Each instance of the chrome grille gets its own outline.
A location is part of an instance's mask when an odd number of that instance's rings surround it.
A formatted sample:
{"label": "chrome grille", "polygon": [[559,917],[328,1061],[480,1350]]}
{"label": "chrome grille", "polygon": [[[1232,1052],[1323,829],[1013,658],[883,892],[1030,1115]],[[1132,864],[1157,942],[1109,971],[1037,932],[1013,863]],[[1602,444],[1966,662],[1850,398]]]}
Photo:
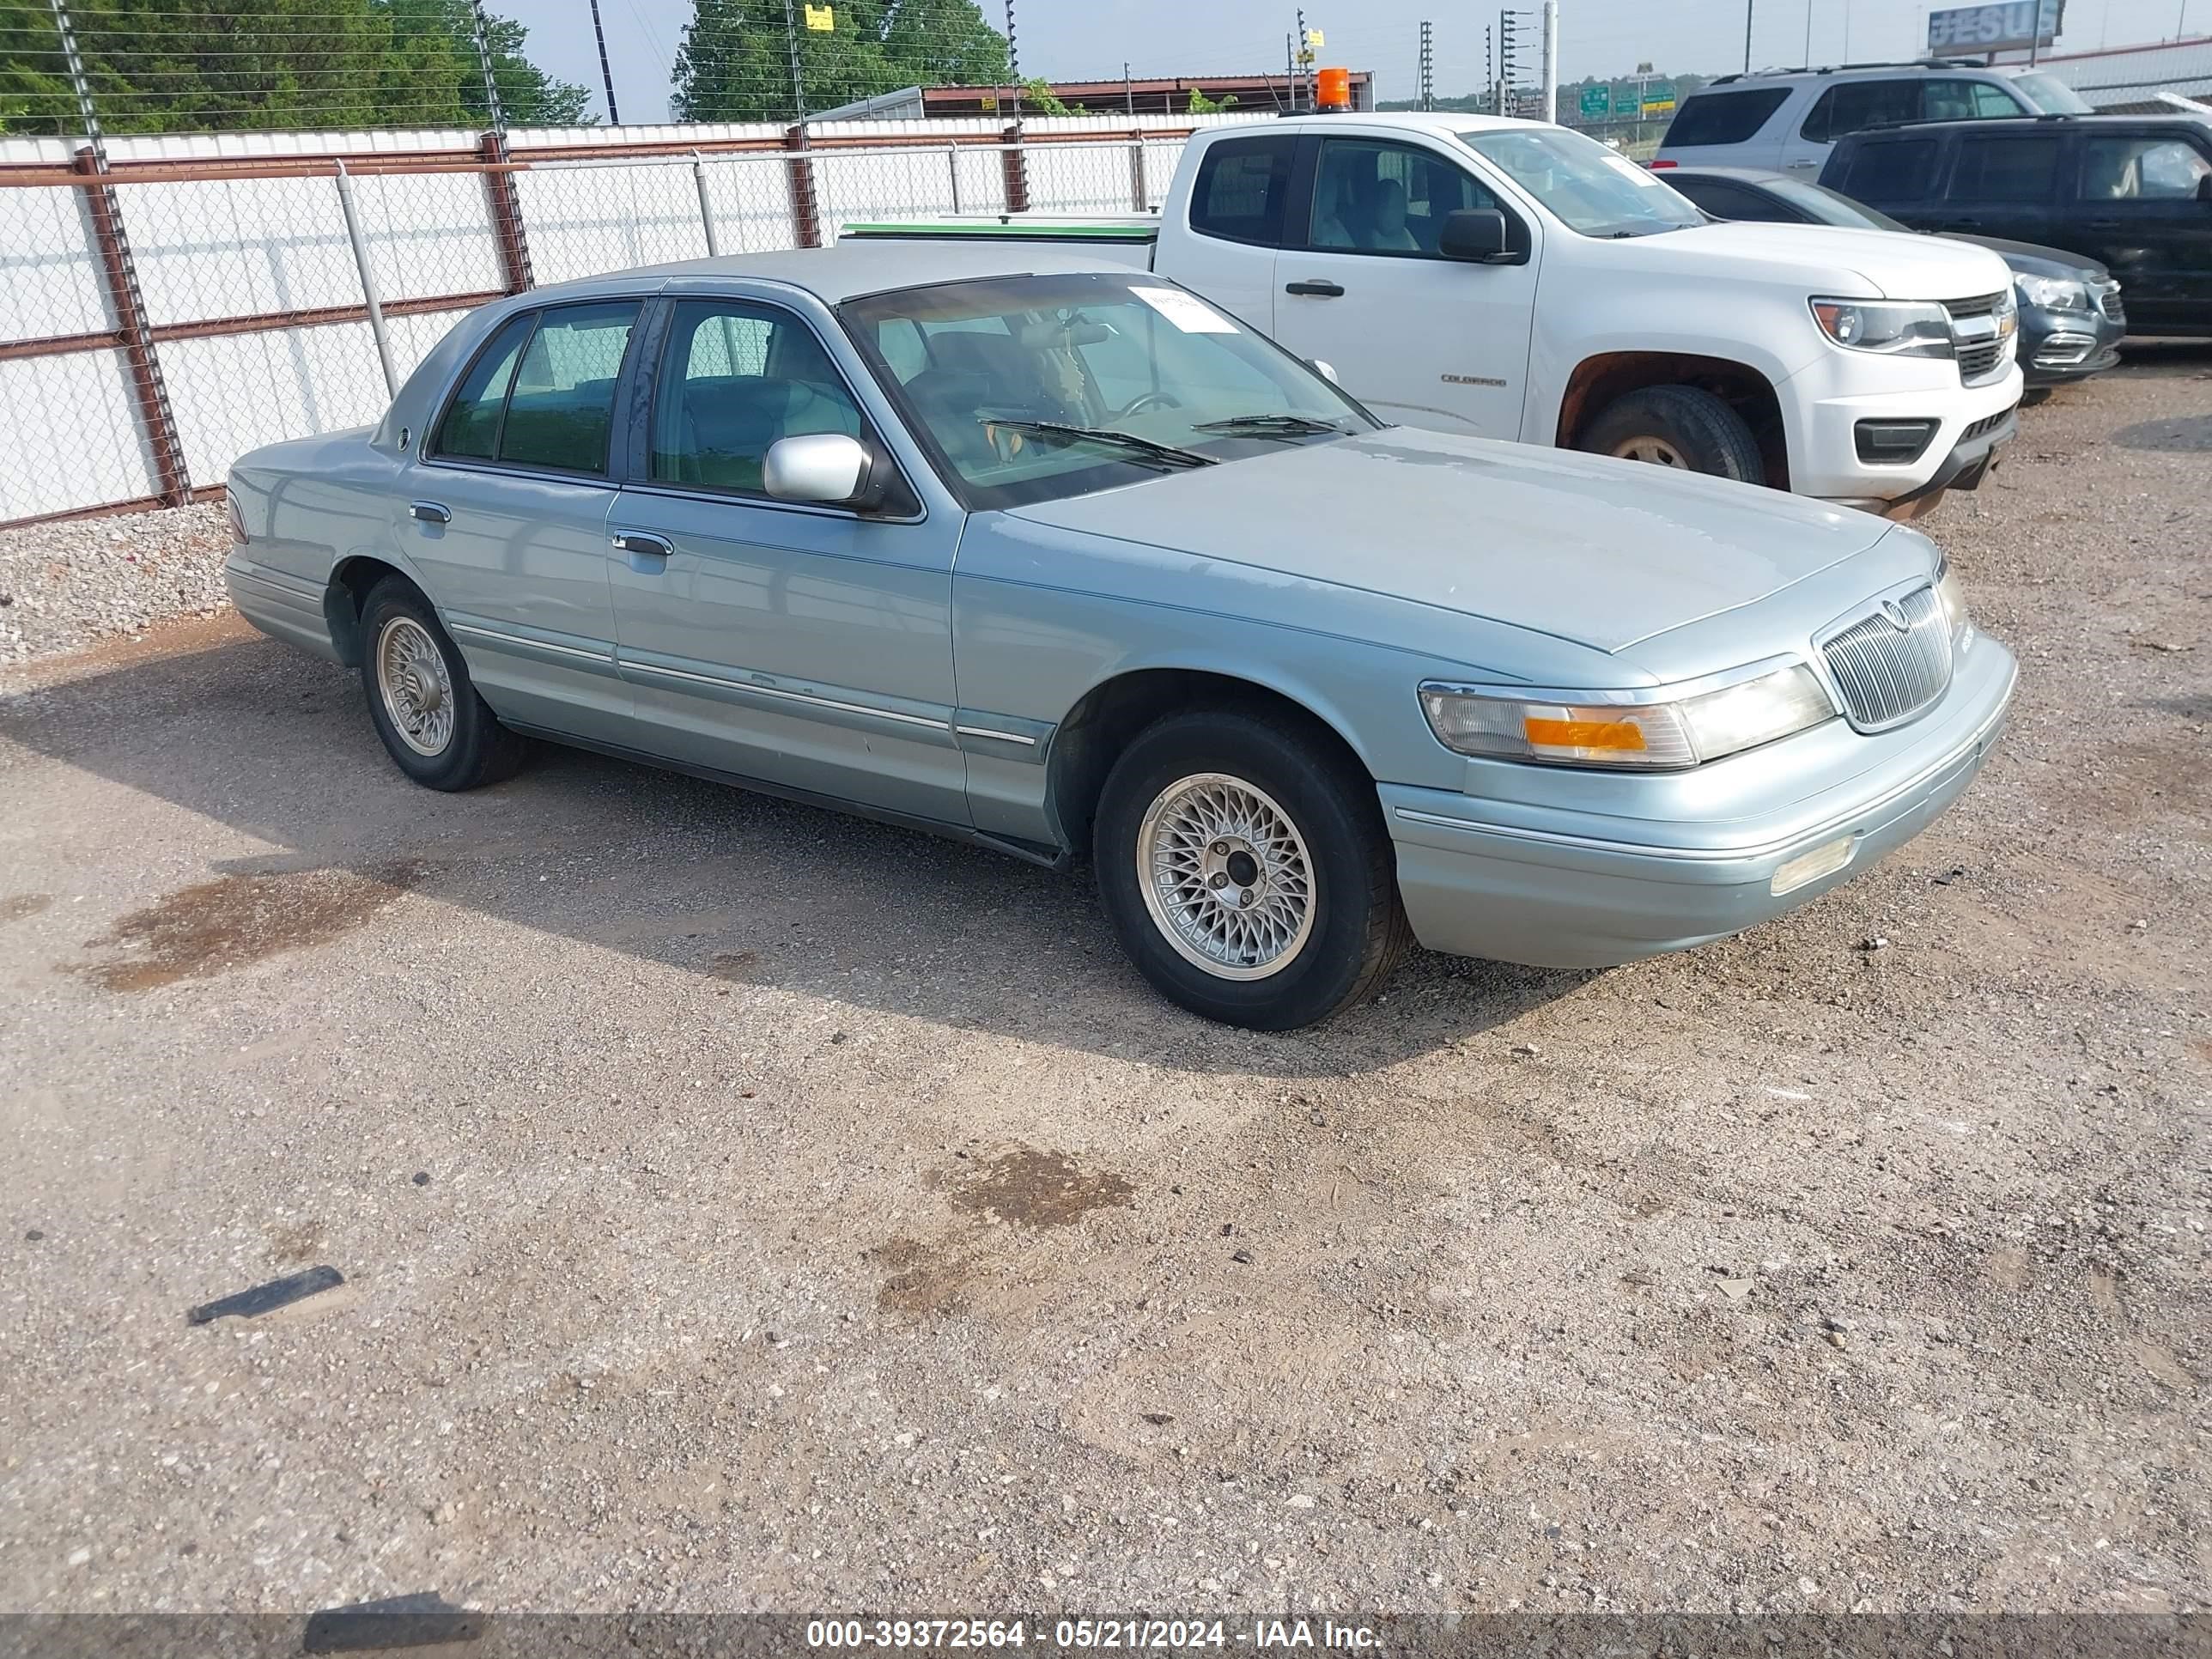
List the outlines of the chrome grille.
{"label": "chrome grille", "polygon": [[[1942,611],[1932,586],[1923,586],[1844,627],[1822,641],[1821,651],[1853,726],[1862,730],[1876,730],[1902,723],[1933,703],[1947,688],[1952,672],[1951,642]],[[1901,629],[1887,612],[1893,608],[1905,623]]]}
{"label": "chrome grille", "polygon": [[2009,360],[2008,345],[2014,330],[2009,290],[1943,302],[1950,322],[1954,347],[1962,382],[1972,386],[2001,374]]}
{"label": "chrome grille", "polygon": [[1957,352],[1957,359],[1962,380],[1970,383],[1989,374],[2000,366],[2003,350],[2003,342],[1992,340],[1984,343],[1959,346]]}
{"label": "chrome grille", "polygon": [[2097,294],[2100,307],[2105,318],[2115,323],[2124,324],[2126,319],[2119,285],[2115,283],[2096,287],[2092,290]]}
{"label": "chrome grille", "polygon": [[2002,292],[1945,302],[1946,308],[1954,321],[1990,315],[1996,310],[2005,297]]}

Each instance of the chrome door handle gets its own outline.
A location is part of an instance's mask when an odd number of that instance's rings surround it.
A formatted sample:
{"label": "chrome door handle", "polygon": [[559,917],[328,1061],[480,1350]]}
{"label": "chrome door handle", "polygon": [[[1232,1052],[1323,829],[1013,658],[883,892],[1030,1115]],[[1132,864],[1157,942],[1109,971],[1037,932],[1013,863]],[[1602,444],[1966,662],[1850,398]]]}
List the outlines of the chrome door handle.
{"label": "chrome door handle", "polygon": [[638,532],[616,532],[610,538],[614,550],[629,555],[632,569],[648,574],[659,574],[673,551],[672,543],[659,536]]}
{"label": "chrome door handle", "polygon": [[441,503],[426,501],[410,502],[410,512],[415,519],[428,523],[443,525],[449,524],[453,516],[450,508]]}

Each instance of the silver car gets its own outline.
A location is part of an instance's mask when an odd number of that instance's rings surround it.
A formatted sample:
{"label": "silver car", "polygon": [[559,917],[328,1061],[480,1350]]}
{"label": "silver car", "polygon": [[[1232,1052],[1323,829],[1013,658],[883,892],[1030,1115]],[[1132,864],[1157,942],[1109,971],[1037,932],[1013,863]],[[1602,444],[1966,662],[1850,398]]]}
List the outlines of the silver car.
{"label": "silver car", "polygon": [[376,428],[282,444],[247,455],[232,473],[234,600],[261,629],[362,672],[369,716],[398,767],[428,787],[465,790],[505,776],[540,737],[962,837],[1057,868],[1088,852],[1110,921],[1139,969],[1168,998],[1209,1018],[1270,1030],[1315,1022],[1378,988],[1407,945],[1541,965],[1610,965],[1732,934],[1803,903],[1912,836],[1965,788],[1996,740],[2015,678],[2013,657],[1972,626],[1937,550],[1916,531],[1786,495],[1629,463],[1382,426],[1312,367],[1180,287],[1067,254],[883,243],[663,267],[534,291],[476,311],[430,353]]}

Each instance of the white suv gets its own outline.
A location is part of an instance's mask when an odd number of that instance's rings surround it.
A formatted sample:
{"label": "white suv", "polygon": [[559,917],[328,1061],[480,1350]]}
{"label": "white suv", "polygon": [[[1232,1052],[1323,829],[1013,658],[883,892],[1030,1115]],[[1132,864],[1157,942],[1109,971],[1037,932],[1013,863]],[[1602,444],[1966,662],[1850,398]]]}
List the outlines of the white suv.
{"label": "white suv", "polygon": [[1651,166],[1728,166],[1790,171],[1817,177],[1834,143],[1850,132],[1923,120],[1952,120],[2088,112],[2090,107],[2074,91],[2045,71],[1929,60],[1722,76],[1688,97],[1676,112]]}

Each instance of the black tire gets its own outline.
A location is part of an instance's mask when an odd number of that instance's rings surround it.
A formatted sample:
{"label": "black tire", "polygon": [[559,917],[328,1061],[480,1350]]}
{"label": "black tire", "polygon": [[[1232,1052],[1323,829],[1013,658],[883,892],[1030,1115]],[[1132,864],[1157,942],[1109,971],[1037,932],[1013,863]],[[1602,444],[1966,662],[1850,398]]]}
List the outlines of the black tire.
{"label": "black tire", "polygon": [[[1106,780],[1094,826],[1094,858],[1103,907],[1126,952],[1146,978],[1166,998],[1193,1012],[1222,1023],[1261,1030],[1290,1030],[1322,1020],[1376,990],[1401,959],[1411,937],[1395,883],[1395,853],[1382,823],[1371,780],[1310,723],[1270,709],[1199,711],[1166,716],[1140,733],[1118,758]],[[1310,923],[1282,944],[1282,960],[1260,977],[1236,978],[1201,967],[1170,940],[1165,921],[1155,920],[1138,866],[1147,815],[1176,784],[1211,773],[1261,793],[1285,817],[1306,853]],[[1260,915],[1278,878],[1239,845],[1228,868],[1261,871],[1243,890],[1261,895]],[[1279,866],[1291,881],[1279,892],[1295,894],[1296,860]],[[1225,839],[1206,847],[1187,842],[1198,857],[1232,844]]]}
{"label": "black tire", "polygon": [[[396,765],[415,782],[434,789],[453,793],[477,787],[511,775],[526,754],[526,740],[504,727],[475,689],[464,660],[422,593],[401,577],[387,577],[371,591],[362,614],[362,675],[370,719]],[[384,692],[385,653],[388,635],[403,648],[410,642],[420,650],[424,635],[442,665],[444,676],[428,715],[404,732]],[[450,720],[441,725],[435,718],[440,705],[450,708]],[[434,752],[417,746],[435,741]],[[395,700],[405,703],[407,696],[395,691]]]}
{"label": "black tire", "polygon": [[1629,392],[1607,407],[1584,428],[1579,447],[1592,453],[1644,459],[1629,453],[1634,447],[1657,446],[1680,457],[1685,469],[1745,483],[1763,483],[1765,476],[1759,443],[1747,423],[1724,400],[1699,388],[1684,386],[1661,386]]}

